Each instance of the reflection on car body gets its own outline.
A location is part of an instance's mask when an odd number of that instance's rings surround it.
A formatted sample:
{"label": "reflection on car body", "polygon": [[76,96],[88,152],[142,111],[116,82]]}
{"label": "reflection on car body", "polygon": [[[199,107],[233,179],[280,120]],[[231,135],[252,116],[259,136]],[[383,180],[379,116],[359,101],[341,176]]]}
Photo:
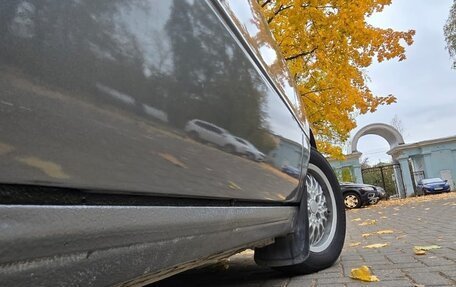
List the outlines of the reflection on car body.
{"label": "reflection on car body", "polygon": [[[337,182],[326,162],[311,144],[312,136],[284,61],[275,50],[273,41],[255,1],[150,1],[88,0],[74,1],[44,0],[0,1],[0,225],[0,282],[6,286],[81,285],[89,286],[126,285],[143,285],[184,270],[224,258],[246,248],[257,248],[256,259],[260,264],[286,269],[290,267],[302,273],[320,270],[334,263],[341,252],[345,230],[344,211],[340,207]],[[199,135],[207,141],[240,153],[254,152],[256,160],[262,160],[263,154],[276,153],[274,166],[247,160],[187,139],[184,132],[203,131],[197,122],[212,132]],[[285,177],[279,170],[285,160],[301,168],[298,178]],[[276,56],[265,59],[264,51],[273,51]],[[280,242],[286,242],[287,251],[280,250]],[[306,181],[312,182],[312,190],[306,188]]]}
{"label": "reflection on car body", "polygon": [[214,144],[227,152],[244,155],[253,160],[260,161],[264,160],[265,155],[249,142],[247,140],[234,136],[228,131],[214,124],[204,121],[196,119],[188,121],[185,126],[185,130],[188,135],[195,140],[207,142]]}
{"label": "reflection on car body", "polygon": [[281,170],[285,173],[293,177],[298,178],[300,177],[300,170],[294,167],[288,165],[284,165]]}

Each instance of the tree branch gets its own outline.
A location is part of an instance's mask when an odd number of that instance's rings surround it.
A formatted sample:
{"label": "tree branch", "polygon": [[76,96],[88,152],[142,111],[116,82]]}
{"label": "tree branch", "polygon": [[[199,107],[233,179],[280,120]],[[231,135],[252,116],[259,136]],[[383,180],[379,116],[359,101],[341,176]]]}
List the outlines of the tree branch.
{"label": "tree branch", "polygon": [[326,88],[323,88],[314,90],[307,92],[301,94],[301,96],[306,96],[308,94],[316,93],[325,91],[334,89],[334,87],[330,87]]}
{"label": "tree branch", "polygon": [[262,4],[261,5],[262,9],[263,8],[268,4],[272,1],[271,0],[267,0]]}
{"label": "tree branch", "polygon": [[294,60],[294,59],[304,56],[314,53],[317,49],[319,47],[316,47],[314,48],[310,51],[306,51],[292,56],[288,57],[285,58],[286,61]]}
{"label": "tree branch", "polygon": [[276,16],[281,12],[292,7],[293,7],[293,5],[285,6],[284,7],[282,3],[279,8],[276,12],[274,12],[272,16],[268,18],[267,23],[270,24],[275,17]]}

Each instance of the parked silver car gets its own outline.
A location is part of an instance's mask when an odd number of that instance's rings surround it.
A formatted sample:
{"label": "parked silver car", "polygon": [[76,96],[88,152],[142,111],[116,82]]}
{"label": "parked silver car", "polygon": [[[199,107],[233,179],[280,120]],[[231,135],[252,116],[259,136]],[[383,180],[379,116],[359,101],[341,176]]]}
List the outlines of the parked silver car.
{"label": "parked silver car", "polygon": [[[7,0],[0,3],[0,286],[141,286],[185,270],[220,260],[247,248],[255,248],[255,262],[292,274],[304,274],[318,271],[332,265],[341,252],[345,236],[345,212],[339,185],[329,164],[318,151],[285,62],[275,48],[275,44],[255,1],[221,0],[202,1],[40,0]],[[281,145],[283,141],[295,143],[294,161],[301,167],[299,176],[289,177],[273,166],[254,163],[188,139],[183,133],[187,122],[200,118],[229,129],[231,133],[246,138],[265,153]]]}
{"label": "parked silver car", "polygon": [[226,130],[214,124],[202,120],[194,119],[188,122],[185,126],[184,130],[188,133],[190,137],[194,139],[212,143],[217,146],[221,147],[228,152],[239,152],[236,148],[238,145],[237,139]]}
{"label": "parked silver car", "polygon": [[236,142],[236,151],[240,154],[247,156],[250,159],[258,161],[263,161],[265,158],[265,154],[260,151],[252,144],[248,141],[244,139],[237,137],[235,137]]}

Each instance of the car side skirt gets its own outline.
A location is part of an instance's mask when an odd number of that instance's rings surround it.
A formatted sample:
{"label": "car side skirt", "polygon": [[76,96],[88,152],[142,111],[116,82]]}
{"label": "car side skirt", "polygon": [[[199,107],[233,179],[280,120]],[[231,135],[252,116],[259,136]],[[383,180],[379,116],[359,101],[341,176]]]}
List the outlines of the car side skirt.
{"label": "car side skirt", "polygon": [[139,283],[134,278],[147,278],[145,282],[149,283],[180,271],[200,265],[208,260],[229,255],[244,248],[253,247],[270,242],[275,237],[289,233],[292,229],[298,207],[175,207],[161,206],[157,207],[113,206],[44,206],[22,205],[0,205],[0,220],[2,224],[0,236],[0,281],[7,286],[69,285],[100,286],[119,284],[126,281]]}

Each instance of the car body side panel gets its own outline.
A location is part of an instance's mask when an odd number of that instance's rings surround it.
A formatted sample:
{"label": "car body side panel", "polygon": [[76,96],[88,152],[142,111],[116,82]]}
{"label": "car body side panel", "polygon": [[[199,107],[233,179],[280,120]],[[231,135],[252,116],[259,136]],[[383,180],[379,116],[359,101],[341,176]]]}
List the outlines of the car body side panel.
{"label": "car body side panel", "polygon": [[[272,242],[272,237],[290,233],[298,207],[168,207],[146,206],[141,207],[109,206],[0,206],[0,222],[10,228],[3,228],[0,234],[0,286],[111,286],[140,277],[140,282],[149,283],[183,270],[226,257],[248,247],[261,246]],[[123,286],[142,286],[146,284],[135,281]]]}
{"label": "car body side panel", "polygon": [[189,139],[184,130],[185,123],[196,118],[210,122],[250,142],[263,153],[270,155],[282,147],[281,142],[287,141],[285,153],[293,154],[296,159],[296,168],[301,168],[308,161],[308,137],[277,90],[268,80],[213,8],[210,1],[115,1],[111,0],[89,1],[11,1],[0,2],[0,166],[0,183],[43,185],[78,188],[103,192],[134,193],[168,196],[277,201],[294,200],[300,181],[281,172],[280,167],[289,163],[285,160],[271,158],[268,163],[260,163],[227,153],[214,146]]}

